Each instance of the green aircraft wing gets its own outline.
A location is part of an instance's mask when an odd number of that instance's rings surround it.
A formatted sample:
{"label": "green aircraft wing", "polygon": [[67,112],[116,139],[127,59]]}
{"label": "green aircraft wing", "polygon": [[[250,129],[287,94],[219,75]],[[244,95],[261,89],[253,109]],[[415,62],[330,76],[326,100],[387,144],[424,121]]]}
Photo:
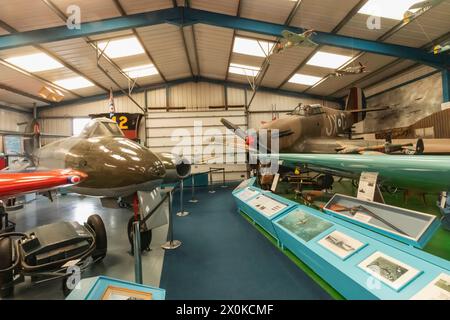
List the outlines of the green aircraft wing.
{"label": "green aircraft wing", "polygon": [[[293,168],[306,168],[313,171],[352,178],[358,178],[362,172],[378,172],[381,182],[384,184],[406,189],[421,190],[428,192],[440,192],[450,190],[450,156],[424,156],[402,155],[350,155],[328,154],[274,154],[264,156],[277,161],[283,166]],[[265,157],[261,155],[261,160]]]}

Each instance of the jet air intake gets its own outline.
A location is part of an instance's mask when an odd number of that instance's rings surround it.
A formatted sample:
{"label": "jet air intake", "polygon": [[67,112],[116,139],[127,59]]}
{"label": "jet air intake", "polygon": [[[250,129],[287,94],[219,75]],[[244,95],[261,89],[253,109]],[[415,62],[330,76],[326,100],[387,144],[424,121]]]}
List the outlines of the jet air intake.
{"label": "jet air intake", "polygon": [[173,155],[169,153],[162,153],[157,155],[162,162],[166,169],[166,174],[163,180],[164,183],[171,183],[187,177],[191,174],[191,165],[189,161],[185,158],[178,158]]}

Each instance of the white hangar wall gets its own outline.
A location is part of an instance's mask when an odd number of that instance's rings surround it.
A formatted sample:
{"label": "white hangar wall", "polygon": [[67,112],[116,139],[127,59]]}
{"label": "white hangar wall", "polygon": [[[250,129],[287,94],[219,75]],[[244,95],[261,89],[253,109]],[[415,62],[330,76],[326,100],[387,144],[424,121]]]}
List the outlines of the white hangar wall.
{"label": "white hangar wall", "polygon": [[[18,112],[7,110],[0,108],[0,130],[11,131],[21,132],[25,129],[23,125],[21,126],[17,125],[20,123],[27,122],[32,120],[32,113],[29,114]],[[1,135],[0,138],[0,153],[3,152],[3,140]]]}
{"label": "white hangar wall", "polygon": [[[227,172],[226,180],[240,180],[246,173],[246,169],[244,153],[241,148],[236,148],[230,157],[224,145],[233,148],[236,144],[241,142],[228,132],[220,122],[221,118],[226,118],[239,126],[243,129],[260,127],[262,121],[269,121],[274,115],[273,111],[278,113],[281,118],[300,103],[308,104],[319,103],[329,106],[337,106],[337,104],[325,101],[287,96],[258,91],[251,105],[247,115],[244,107],[253,95],[251,91],[205,82],[191,82],[152,90],[142,93],[132,94],[133,98],[144,108],[147,100],[148,110],[145,125],[141,124],[140,138],[149,147],[158,152],[170,152],[187,156],[195,154],[199,161],[209,159],[212,152],[220,160],[225,159],[219,163],[199,164],[195,166],[194,172],[207,171],[210,167],[219,168],[225,168]],[[108,95],[105,93],[105,99],[100,101],[43,109],[39,111],[39,118],[43,132],[58,134],[71,135],[73,119],[87,117],[91,114],[108,112]],[[131,100],[124,96],[114,98],[117,112],[128,112],[135,113],[141,111]],[[222,179],[221,173],[214,174],[214,180],[218,182]],[[228,110],[220,108],[226,105],[230,106]],[[53,139],[44,139],[44,145]],[[166,107],[183,109],[173,109],[167,112]],[[197,147],[190,147],[195,140]]]}

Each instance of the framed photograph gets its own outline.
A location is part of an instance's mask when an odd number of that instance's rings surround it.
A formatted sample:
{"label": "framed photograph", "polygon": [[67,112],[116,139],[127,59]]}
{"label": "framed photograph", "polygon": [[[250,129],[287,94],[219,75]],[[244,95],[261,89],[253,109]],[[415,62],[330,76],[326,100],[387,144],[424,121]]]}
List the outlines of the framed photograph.
{"label": "framed photograph", "polygon": [[319,218],[313,215],[307,213],[300,210],[295,210],[287,215],[276,223],[293,233],[298,237],[306,242],[307,242],[318,236],[320,234],[333,226],[333,224],[325,220]]}
{"label": "framed photograph", "polygon": [[248,204],[254,208],[267,217],[270,218],[275,215],[279,213],[287,207],[289,206],[264,195],[260,195],[255,198],[251,200]]}
{"label": "framed photograph", "polygon": [[381,281],[397,291],[401,290],[405,286],[421,273],[418,270],[391,257],[380,252],[376,252],[370,256],[359,264],[359,267],[377,279]]}
{"label": "framed photograph", "polygon": [[317,242],[322,246],[336,255],[343,260],[348,258],[355,253],[367,245],[339,231],[333,231]]}
{"label": "framed photograph", "polygon": [[410,299],[412,300],[450,300],[450,275],[442,273],[430,283]]}
{"label": "framed photograph", "polygon": [[112,286],[108,286],[105,291],[101,299],[102,300],[152,300],[152,294],[153,293],[134,290],[129,289],[120,287]]}

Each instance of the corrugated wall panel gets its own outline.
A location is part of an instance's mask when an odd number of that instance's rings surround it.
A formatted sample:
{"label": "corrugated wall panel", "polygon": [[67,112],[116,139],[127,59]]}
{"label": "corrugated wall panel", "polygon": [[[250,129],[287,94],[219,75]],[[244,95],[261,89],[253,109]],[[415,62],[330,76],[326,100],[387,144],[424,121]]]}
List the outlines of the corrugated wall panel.
{"label": "corrugated wall panel", "polygon": [[[105,94],[105,100],[99,101],[78,105],[77,104],[47,109],[40,111],[40,116],[45,117],[58,117],[65,116],[84,117],[90,114],[103,113],[109,112],[108,101],[109,103],[109,97]],[[121,96],[114,99],[117,112],[142,113],[142,112],[127,96]],[[133,98],[145,109],[145,98],[144,93],[140,93],[136,94],[133,94]]]}
{"label": "corrugated wall panel", "polygon": [[[4,110],[0,109],[0,130],[11,131],[23,132],[24,128],[24,126],[19,126],[16,124],[23,122],[31,121],[32,120],[32,116],[21,113],[18,113]],[[3,140],[1,135],[0,138],[0,152],[3,152]]]}
{"label": "corrugated wall panel", "polygon": [[245,91],[244,89],[228,88],[227,89],[227,96],[228,104],[229,106],[236,105],[245,105]]}
{"label": "corrugated wall panel", "polygon": [[147,93],[148,95],[148,106],[150,109],[153,108],[167,107],[166,96],[166,89],[162,89],[152,90]]}
{"label": "corrugated wall panel", "polygon": [[192,110],[205,109],[211,106],[225,106],[223,86],[201,82],[199,83],[188,83],[175,86],[170,88],[170,94],[169,105],[172,107],[185,107]]}

